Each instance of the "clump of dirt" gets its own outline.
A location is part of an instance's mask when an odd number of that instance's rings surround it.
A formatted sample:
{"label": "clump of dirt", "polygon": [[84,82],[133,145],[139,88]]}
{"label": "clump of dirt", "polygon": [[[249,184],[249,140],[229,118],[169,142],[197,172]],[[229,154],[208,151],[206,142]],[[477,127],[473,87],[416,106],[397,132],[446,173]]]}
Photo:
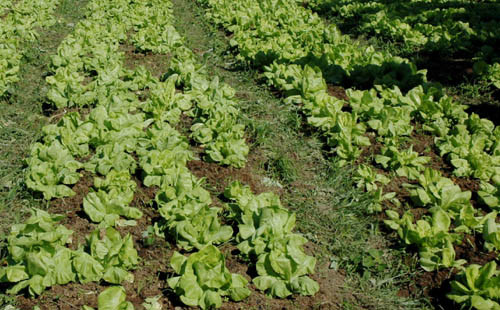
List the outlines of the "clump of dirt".
{"label": "clump of dirt", "polygon": [[454,246],[456,254],[456,259],[465,259],[468,264],[476,264],[483,265],[497,258],[499,253],[495,251],[488,252],[484,251],[484,240],[480,236],[476,236],[468,234],[463,237],[462,243]]}
{"label": "clump of dirt", "polygon": [[72,283],[65,285],[57,285],[52,287],[37,298],[32,298],[25,296],[19,296],[17,299],[18,303],[17,305],[20,310],[32,310],[35,306],[39,306],[41,310],[52,310],[56,309],[61,310],[69,310],[82,309],[83,306],[88,306],[97,307],[97,298],[99,293],[103,291],[106,287],[100,285],[92,282],[91,283],[83,284]]}
{"label": "clump of dirt", "polygon": [[346,93],[345,88],[341,87],[342,86],[337,86],[329,84],[328,83],[327,88],[328,94],[339,99],[349,102],[349,98]]}
{"label": "clump of dirt", "polygon": [[371,145],[362,147],[362,152],[360,156],[356,159],[355,164],[358,165],[363,163],[367,163],[370,164],[371,158],[376,155],[381,153],[381,150],[384,144],[378,141],[377,142],[376,136],[372,133],[366,132],[364,136],[369,138],[370,142],[370,144]]}
{"label": "clump of dirt", "polygon": [[[135,176],[133,178],[137,185],[137,187],[131,206],[138,207],[145,207],[149,205],[152,200],[156,197],[156,194],[159,188],[156,186],[147,187],[143,184],[141,179],[139,177]],[[150,211],[152,209],[150,208],[146,208],[146,210]]]}
{"label": "clump of dirt", "polygon": [[433,147],[434,143],[434,139],[432,136],[428,135],[420,134],[413,132],[412,135],[412,140],[413,150],[418,153],[421,154],[425,153],[429,149]]}
{"label": "clump of dirt", "polygon": [[96,228],[96,225],[90,222],[83,210],[83,199],[90,191],[93,185],[93,178],[92,174],[83,170],[81,179],[71,188],[76,194],[75,196],[52,200],[48,210],[50,213],[66,215],[65,218],[60,222],[69,229],[73,230],[73,239],[70,248],[74,250],[78,248],[78,246],[85,243],[85,237]]}
{"label": "clump of dirt", "polygon": [[182,113],[180,119],[179,123],[176,125],[175,129],[186,136],[189,136],[190,130],[194,122],[194,120],[192,117],[188,116],[184,113]]}
{"label": "clump of dirt", "polygon": [[413,203],[410,197],[411,197],[410,193],[406,187],[403,185],[408,184],[414,184],[418,183],[414,180],[410,180],[406,177],[404,177],[392,176],[391,180],[384,188],[384,192],[396,192],[396,196],[402,204],[411,204]]}
{"label": "clump of dirt", "polygon": [[462,191],[470,191],[474,193],[475,193],[480,190],[480,180],[478,179],[467,178],[461,177],[451,177],[451,178],[455,184],[456,184],[460,187]]}
{"label": "clump of dirt", "polygon": [[132,70],[136,69],[139,66],[143,66],[154,76],[158,78],[165,74],[169,66],[170,62],[172,56],[163,54],[155,54],[151,52],[146,52],[138,51],[134,45],[130,44],[122,44],[120,47],[120,51],[124,53],[124,64],[125,68]]}
{"label": "clump of dirt", "polygon": [[[444,177],[449,177],[452,175],[453,169],[439,154],[439,152],[436,148],[434,141],[434,136],[414,131],[411,137],[410,145],[412,145],[414,151],[418,153],[422,156],[426,156],[430,158],[428,165],[432,169],[440,171]],[[416,129],[421,129],[421,125],[415,125]]]}
{"label": "clump of dirt", "polygon": [[240,181],[242,184],[250,186],[254,194],[259,194],[265,192],[272,191],[279,194],[282,190],[280,188],[269,186],[263,183],[262,178],[259,174],[255,172],[258,168],[261,159],[258,155],[250,154],[247,163],[242,169],[226,166],[222,166],[216,163],[213,163],[200,160],[195,160],[188,162],[187,166],[196,177],[205,178],[208,184],[215,189],[217,193],[222,193],[229,184],[233,181]]}
{"label": "clump of dirt", "polygon": [[435,271],[431,272],[427,272],[420,274],[416,277],[416,287],[422,292],[424,296],[428,296],[432,304],[439,305],[440,308],[450,310],[458,308],[455,303],[447,298],[446,299],[446,294],[451,290],[450,283],[452,278],[458,273],[458,269],[447,269],[443,270]]}

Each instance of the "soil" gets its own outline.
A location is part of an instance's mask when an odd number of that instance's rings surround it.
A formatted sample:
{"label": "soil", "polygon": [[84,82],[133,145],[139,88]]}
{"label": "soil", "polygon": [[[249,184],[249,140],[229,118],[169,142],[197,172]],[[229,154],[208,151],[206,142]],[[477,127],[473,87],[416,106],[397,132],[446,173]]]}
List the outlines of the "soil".
{"label": "soil", "polygon": [[332,96],[345,101],[348,102],[349,102],[349,97],[348,97],[344,88],[340,86],[336,86],[329,84],[327,86],[328,93]]}
{"label": "soil", "polygon": [[73,232],[73,239],[70,248],[76,250],[80,245],[85,244],[85,237],[98,226],[90,222],[83,210],[83,199],[90,191],[93,185],[93,176],[88,172],[84,171],[78,183],[77,183],[71,188],[77,194],[74,196],[61,199],[56,199],[51,202],[48,212],[67,216],[60,222]]}
{"label": "soil", "polygon": [[166,73],[170,63],[171,55],[159,54],[155,54],[151,52],[142,52],[136,49],[134,45],[128,44],[122,44],[120,47],[120,51],[124,53],[124,64],[125,68],[132,70],[136,69],[139,65],[144,67],[155,77],[159,78]]}
{"label": "soil", "polygon": [[415,184],[416,182],[408,179],[407,177],[393,177],[390,182],[390,183],[385,186],[384,191],[389,192],[396,192],[396,196],[401,202],[402,203],[411,203],[410,194],[410,192],[402,185],[407,184]]}
{"label": "soil", "polygon": [[230,185],[232,181],[238,181],[245,185],[249,185],[254,194],[258,194],[269,191],[280,193],[281,189],[277,187],[268,186],[263,183],[263,173],[258,173],[259,168],[258,168],[263,159],[257,154],[254,152],[249,155],[245,167],[239,169],[227,166],[222,166],[216,163],[213,163],[200,160],[195,160],[188,162],[188,167],[194,175],[200,178],[205,178],[208,184],[218,193],[223,193],[226,187]]}
{"label": "soil", "polygon": [[372,133],[368,132],[363,135],[371,140],[370,141],[370,145],[362,148],[362,152],[358,159],[355,162],[356,165],[364,163],[366,163],[370,164],[371,162],[372,157],[376,155],[381,153],[381,148],[382,150],[383,145],[382,143],[376,140],[376,136]]}

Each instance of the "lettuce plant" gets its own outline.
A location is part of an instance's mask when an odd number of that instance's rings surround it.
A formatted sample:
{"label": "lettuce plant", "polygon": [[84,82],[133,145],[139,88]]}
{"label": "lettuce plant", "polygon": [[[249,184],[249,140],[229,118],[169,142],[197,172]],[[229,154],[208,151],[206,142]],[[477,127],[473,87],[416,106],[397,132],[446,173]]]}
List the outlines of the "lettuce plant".
{"label": "lettuce plant", "polygon": [[94,129],[94,126],[92,122],[85,122],[81,120],[81,115],[77,112],[70,112],[65,114],[57,124],[48,125],[43,127],[44,141],[46,143],[50,143],[55,140],[57,140],[70,151],[73,156],[83,157],[88,155],[90,151],[89,148],[91,133]]}
{"label": "lettuce plant", "polygon": [[391,171],[395,171],[397,176],[406,177],[410,179],[417,179],[421,171],[424,170],[424,165],[429,162],[430,158],[425,156],[420,156],[417,152],[413,151],[413,146],[403,150],[398,149],[397,145],[394,140],[386,140],[386,146],[382,147],[381,154],[375,156],[375,162],[381,165],[382,167]]}
{"label": "lettuce plant", "polygon": [[178,169],[175,175],[170,175],[168,181],[165,177],[161,190],[158,193],[155,200],[157,204],[164,221],[160,222],[157,226],[160,230],[165,231],[175,239],[177,245],[186,250],[199,249],[209,244],[219,244],[227,241],[233,236],[233,229],[229,226],[221,225],[218,216],[221,209],[208,206],[211,204],[210,194],[201,186],[203,179],[197,179],[188,171]]}
{"label": "lettuce plant", "polygon": [[446,296],[457,303],[463,308],[475,309],[479,310],[486,309],[500,309],[500,282],[499,273],[497,269],[497,265],[495,261],[491,261],[483,266],[472,264],[468,266],[457,276],[455,280],[451,282],[451,290]]}
{"label": "lettuce plant", "polygon": [[491,209],[499,211],[500,209],[500,191],[498,185],[499,184],[492,184],[482,181],[480,185],[480,189],[478,192],[479,197],[481,202],[491,208]]}
{"label": "lettuce plant", "polygon": [[[135,248],[131,235],[129,234],[122,238],[119,232],[109,226],[108,228],[100,230],[95,230],[87,239],[87,245],[90,251],[90,256],[102,266],[102,279],[110,283],[119,284],[124,281],[132,282],[134,280],[132,274],[127,271],[136,268],[139,260],[138,254]],[[87,263],[91,263],[89,260]]]}
{"label": "lettuce plant", "polygon": [[376,191],[379,187],[379,185],[385,185],[389,183],[390,179],[384,175],[373,171],[373,170],[369,165],[362,164],[357,167],[354,179],[358,188],[362,188],[368,192]]}
{"label": "lettuce plant", "polygon": [[252,280],[257,288],[273,296],[284,298],[294,293],[298,293],[302,295],[313,295],[319,291],[319,285],[306,275],[314,272],[316,262],[315,258],[305,254],[302,246],[308,240],[298,234],[292,233],[295,223],[295,214],[282,207],[278,197],[271,193],[264,193],[255,197],[249,188],[235,182],[225,190],[225,196],[234,202],[229,205],[233,217],[238,224],[237,246],[243,255],[257,261],[256,266],[258,276]]}
{"label": "lettuce plant", "polygon": [[224,256],[214,245],[207,245],[198,252],[193,253],[187,257],[177,252],[174,253],[171,259],[170,264],[178,276],[172,277],[167,280],[169,285],[180,298],[183,303],[189,306],[198,306],[202,309],[220,308],[222,304],[222,298],[228,296],[231,300],[238,301],[245,299],[250,295],[250,290],[246,287],[247,281],[243,276],[236,274],[232,274],[226,269]]}
{"label": "lettuce plant", "polygon": [[114,226],[119,218],[123,216],[129,219],[137,219],[142,217],[142,213],[139,209],[129,206],[133,199],[137,185],[131,178],[130,173],[126,170],[119,171],[111,170],[107,175],[105,179],[98,178],[94,178],[94,187],[95,191],[91,191],[83,200],[83,208],[85,212],[93,222],[100,223],[103,227]]}
{"label": "lettuce plant", "polygon": [[[124,288],[120,286],[111,286],[100,293],[97,299],[98,305],[98,310],[134,310],[134,307],[131,302],[126,301],[126,293]],[[82,310],[93,310],[93,308],[88,306],[84,306]]]}
{"label": "lettuce plant", "polygon": [[25,179],[26,184],[30,189],[42,192],[45,199],[58,198],[69,196],[73,196],[75,194],[72,189],[68,186],[76,183],[80,177],[78,170],[82,168],[82,164],[73,158],[69,150],[62,145],[59,141],[55,140],[49,145],[35,143],[31,149],[30,158],[26,160],[28,167]]}
{"label": "lettuce plant", "polygon": [[431,168],[426,168],[423,173],[418,176],[419,185],[405,185],[405,187],[409,189],[412,200],[418,206],[436,208],[441,208],[450,214],[453,218],[460,214],[461,210],[471,205],[471,191],[463,191],[450,179],[442,176],[440,172]]}
{"label": "lettuce plant", "polygon": [[392,229],[396,230],[400,238],[408,245],[413,244],[418,247],[421,265],[424,270],[429,271],[435,270],[441,268],[458,267],[466,262],[463,260],[455,260],[455,252],[453,244],[460,240],[460,236],[450,232],[451,219],[447,213],[441,209],[435,209],[430,217],[425,217],[415,222],[411,212],[405,212],[401,218],[397,212],[390,210],[385,212],[390,219],[383,222]]}
{"label": "lettuce plant", "polygon": [[72,251],[65,246],[72,241],[71,237],[73,232],[58,223],[63,217],[59,215],[52,215],[44,211],[38,209],[34,209],[30,218],[23,224],[14,224],[11,229],[11,232],[7,239],[8,247],[7,266],[0,268],[0,282],[18,283],[7,291],[11,294],[16,294],[28,286],[30,296],[39,295],[48,287],[58,284],[66,284],[76,280],[76,275],[72,267]]}
{"label": "lettuce plant", "polygon": [[104,176],[106,175],[113,169],[117,171],[121,171],[123,170],[128,171],[132,174],[134,173],[137,165],[135,159],[129,154],[125,151],[123,145],[117,144],[105,144],[97,147],[95,155],[88,161],[84,165],[85,169],[91,172],[98,173]]}
{"label": "lettuce plant", "polygon": [[487,251],[495,251],[500,249],[500,232],[499,225],[495,222],[497,212],[493,212],[494,216],[489,216],[484,222],[484,226],[482,232],[484,242],[484,246]]}
{"label": "lettuce plant", "polygon": [[132,281],[134,277],[127,271],[135,268],[138,262],[138,257],[130,234],[123,239],[118,232],[112,228],[94,231],[87,239],[87,246],[74,251],[68,248],[67,244],[71,242],[72,231],[59,224],[63,216],[50,214],[42,210],[34,209],[30,218],[23,224],[14,224],[8,239],[8,255],[6,261],[7,265],[0,268],[0,282],[16,283],[7,293],[16,294],[26,287],[32,296],[39,295],[47,288],[57,284],[61,285],[77,281],[81,283],[105,281],[111,283],[118,284],[125,280]]}
{"label": "lettuce plant", "polygon": [[159,123],[165,121],[173,125],[179,122],[182,112],[190,110],[192,107],[192,99],[189,94],[177,93],[176,92],[175,84],[178,78],[176,74],[170,76],[165,82],[155,83],[151,90],[151,94],[150,97],[141,108],[144,111],[151,114],[152,118]]}

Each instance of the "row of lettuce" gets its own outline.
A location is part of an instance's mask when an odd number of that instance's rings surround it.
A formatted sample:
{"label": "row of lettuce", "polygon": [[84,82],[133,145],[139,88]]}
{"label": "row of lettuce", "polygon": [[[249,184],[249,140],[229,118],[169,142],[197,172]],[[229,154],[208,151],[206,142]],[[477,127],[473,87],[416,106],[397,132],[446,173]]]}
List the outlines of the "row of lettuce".
{"label": "row of lettuce", "polygon": [[362,1],[344,0],[340,1],[320,0],[308,1],[307,5],[317,11],[322,12],[344,24],[344,28],[348,28],[357,34],[365,34],[372,35],[396,42],[403,43],[406,48],[416,52],[428,52],[441,53],[445,51],[446,55],[459,55],[466,54],[471,56],[473,60],[475,73],[484,76],[495,88],[500,88],[500,60],[495,48],[500,37],[499,26],[500,21],[497,13],[498,1],[490,1],[478,3],[467,1],[440,1],[433,3],[421,0],[403,1]]}
{"label": "row of lettuce", "polygon": [[[357,167],[356,179],[358,186],[373,194],[374,202],[369,211],[381,211],[383,202],[396,208],[387,210],[387,225],[397,231],[404,243],[418,247],[421,268],[428,271],[454,267],[464,271],[452,285],[452,291],[448,296],[457,302],[480,309],[486,304],[500,307],[500,284],[497,271],[492,271],[493,262],[482,267],[456,259],[455,246],[463,242],[466,234],[482,234],[485,252],[500,250],[498,225],[496,221],[500,195],[500,131],[491,121],[466,112],[466,107],[455,102],[434,85],[426,82],[425,71],[419,71],[408,61],[383,52],[377,52],[371,47],[364,47],[344,35],[333,25],[326,25],[318,16],[302,6],[301,1],[266,0],[260,1],[198,0],[206,9],[206,17],[231,32],[230,44],[237,49],[237,58],[263,71],[268,84],[283,92],[286,103],[300,106],[309,124],[320,131],[341,165],[357,163],[360,159],[366,163]],[[452,168],[452,175],[446,177],[438,170],[431,168],[433,158],[413,150],[414,138],[420,135],[433,135],[435,145],[441,156]],[[410,210],[401,215],[401,204],[395,192],[385,192],[383,187],[393,179],[408,180],[404,186],[411,194],[411,207],[424,207],[428,212],[416,220]],[[481,209],[471,203],[472,192],[461,188],[455,181],[460,179],[479,179],[481,183],[478,193]],[[345,86],[353,85],[363,89],[368,83],[372,86],[367,90],[347,89],[348,102],[329,95],[328,82]],[[361,158],[364,149],[377,142],[382,147],[369,157]],[[479,274],[488,274],[487,280]]]}
{"label": "row of lettuce", "polygon": [[[142,1],[108,0],[90,2],[86,8],[86,16],[62,42],[52,60],[47,99],[64,114],[58,122],[44,126],[41,141],[33,145],[30,156],[27,160],[26,184],[30,189],[42,193],[45,200],[75,196],[72,186],[84,176],[93,178],[91,190],[83,199],[83,210],[96,228],[87,238],[87,243],[74,250],[70,248],[73,232],[60,224],[62,217],[36,209],[26,223],[14,225],[8,240],[8,254],[4,267],[0,267],[0,282],[16,283],[8,292],[15,295],[26,287],[34,297],[55,284],[98,282],[103,281],[113,284],[134,281],[131,271],[137,268],[139,260],[131,235],[121,236],[116,227],[134,225],[143,215],[139,208],[132,206],[138,178],[144,186],[157,189],[154,204],[163,219],[154,225],[155,234],[169,237],[184,253],[195,251],[188,256],[175,251],[170,264],[177,276],[168,279],[168,284],[186,305],[208,308],[220,307],[224,298],[240,301],[249,296],[248,281],[241,275],[230,273],[225,265],[225,258],[216,245],[235,239],[242,256],[256,266],[258,276],[253,279],[254,286],[272,296],[284,298],[293,294],[314,295],[319,289],[318,284],[306,275],[314,272],[316,260],[305,254],[302,246],[307,240],[292,232],[296,216],[281,205],[277,196],[271,193],[254,196],[248,187],[234,182],[226,191],[230,221],[238,231],[220,222],[221,208],[213,207],[209,192],[203,188],[203,180],[194,176],[187,167],[187,162],[195,158],[187,138],[174,129],[184,115],[193,119],[189,137],[202,147],[207,160],[237,167],[244,167],[249,149],[244,139],[244,126],[238,123],[239,113],[232,88],[209,75],[194,53],[184,46],[183,40],[174,28],[170,2],[161,0]],[[161,79],[156,77],[143,67],[128,70],[124,64],[125,55],[121,50],[122,44],[132,44],[136,50],[171,55],[169,69]],[[99,297],[99,309],[131,309],[132,305],[126,301],[121,287],[116,286],[102,293],[104,297]],[[89,107],[84,113],[78,112],[80,107]]]}
{"label": "row of lettuce", "polygon": [[23,0],[19,1],[9,0],[2,0],[0,3],[0,97],[6,95],[11,86],[19,80],[19,73],[20,65],[26,45],[35,40],[38,36],[38,30],[49,27],[55,24],[56,20],[54,13],[60,1],[58,0]]}

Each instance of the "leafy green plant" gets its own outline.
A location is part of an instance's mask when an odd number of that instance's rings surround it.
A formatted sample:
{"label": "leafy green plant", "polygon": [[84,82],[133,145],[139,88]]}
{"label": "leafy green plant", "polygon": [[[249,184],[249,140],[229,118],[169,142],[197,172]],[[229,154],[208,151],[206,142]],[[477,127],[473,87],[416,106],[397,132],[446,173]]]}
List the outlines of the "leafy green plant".
{"label": "leafy green plant", "polygon": [[[126,301],[126,293],[124,288],[120,286],[113,286],[106,289],[100,293],[97,299],[98,305],[98,310],[134,310],[134,305],[130,302]],[[93,310],[93,308],[88,306],[84,306],[82,310]]]}
{"label": "leafy green plant", "polygon": [[418,247],[421,265],[424,270],[429,271],[435,270],[441,268],[458,267],[466,262],[463,260],[455,260],[455,252],[453,244],[460,240],[460,236],[449,232],[451,223],[449,215],[443,209],[435,209],[431,217],[424,217],[414,223],[414,219],[412,213],[408,211],[401,218],[398,213],[387,209],[386,214],[390,219],[383,222],[391,228],[396,230],[400,238],[408,245],[413,244]]}
{"label": "leafy green plant", "polygon": [[194,253],[187,257],[177,252],[174,253],[171,259],[170,264],[178,276],[167,279],[169,285],[180,298],[183,303],[189,306],[198,306],[203,309],[220,308],[222,304],[222,297],[227,296],[236,302],[247,298],[250,294],[250,290],[246,288],[247,280],[239,274],[232,274],[226,269],[224,255],[215,247],[211,245],[207,245],[198,252]]}
{"label": "leafy green plant", "polygon": [[80,175],[77,171],[82,168],[82,164],[74,159],[68,149],[61,145],[58,141],[54,141],[51,145],[45,145],[38,143],[34,144],[31,150],[30,158],[26,160],[28,167],[25,180],[28,187],[33,190],[42,192],[45,199],[57,198],[76,195],[68,185],[74,184],[79,180]]}
{"label": "leafy green plant", "polygon": [[434,208],[440,208],[446,211],[453,217],[457,216],[463,208],[465,208],[471,205],[471,191],[462,191],[459,186],[454,183],[451,179],[443,177],[440,172],[431,168],[426,168],[422,174],[418,176],[419,185],[406,185],[410,192],[411,197],[417,206],[424,206]]}
{"label": "leafy green plant", "polygon": [[302,295],[314,295],[319,289],[319,285],[306,275],[313,273],[316,262],[315,258],[305,254],[301,246],[308,241],[300,235],[292,233],[296,220],[295,215],[282,207],[278,197],[271,193],[264,193],[255,197],[249,188],[242,186],[239,182],[234,182],[225,190],[225,196],[235,202],[229,205],[233,217],[237,222],[239,231],[236,237],[238,243],[237,247],[245,256],[257,261],[256,265],[258,277],[254,278],[253,282],[258,289],[265,291],[272,296],[284,298],[294,293],[298,293]]}
{"label": "leafy green plant", "polygon": [[375,191],[379,189],[379,184],[384,185],[388,184],[391,180],[383,174],[378,173],[374,171],[371,167],[365,164],[360,164],[356,170],[356,175],[355,173],[354,179],[358,188],[362,188],[369,192]]}
{"label": "leafy green plant", "polygon": [[493,184],[492,184],[482,181],[480,184],[480,189],[478,192],[479,197],[481,202],[489,207],[494,210],[499,210],[500,204],[500,192],[498,186],[498,181]]}
{"label": "leafy green plant", "polygon": [[153,226],[149,225],[146,230],[142,232],[142,243],[146,246],[148,247],[153,245],[154,244],[156,240],[155,236],[156,234],[155,230]]}
{"label": "leafy green plant", "polygon": [[485,249],[489,251],[492,251],[500,249],[500,232],[499,225],[495,222],[496,216],[496,212],[494,217],[490,217],[485,221],[483,229],[483,238],[485,242],[484,245]]}
{"label": "leafy green plant", "polygon": [[410,179],[415,179],[419,177],[420,171],[424,170],[424,165],[431,159],[425,156],[421,156],[416,152],[414,151],[412,146],[404,150],[399,150],[394,141],[391,140],[386,142],[386,146],[383,147],[380,155],[375,155],[375,162],[381,165],[382,167],[391,171],[395,171],[398,176],[402,177],[406,177]]}
{"label": "leafy green plant", "polygon": [[139,209],[129,206],[133,199],[137,184],[132,180],[128,170],[121,171],[111,170],[107,175],[105,179],[98,178],[94,178],[94,187],[97,191],[92,191],[83,199],[83,209],[93,222],[101,223],[101,227],[114,226],[121,216],[131,219],[137,219],[142,217],[142,213]]}
{"label": "leafy green plant", "polygon": [[313,273],[316,261],[315,258],[306,255],[301,249],[302,245],[308,240],[296,234],[289,234],[281,238],[274,238],[269,242],[267,251],[258,256],[258,260],[256,264],[257,272],[259,276],[252,280],[257,288],[266,292],[270,295],[282,298],[289,296],[293,293],[298,293],[302,295],[315,295],[319,290],[319,284],[305,275]]}
{"label": "leafy green plant", "polygon": [[76,280],[76,275],[72,267],[72,251],[65,246],[71,242],[72,231],[57,223],[64,217],[59,215],[52,215],[44,211],[38,209],[34,209],[30,218],[23,224],[14,224],[11,229],[11,232],[7,239],[8,243],[8,250],[9,254],[6,259],[7,267],[0,267],[0,282],[18,283],[7,291],[11,294],[16,294],[27,287],[32,296],[41,294],[46,288],[58,284],[66,284]]}
{"label": "leafy green plant", "polygon": [[500,281],[498,275],[497,266],[494,260],[482,266],[474,264],[472,264],[465,268],[465,270],[457,276],[456,280],[451,282],[451,291],[447,295],[447,297],[456,302],[463,308],[471,308],[480,310],[485,309],[500,309]]}
{"label": "leafy green plant", "polygon": [[94,129],[94,124],[91,122],[85,122],[81,120],[81,115],[77,112],[70,112],[65,114],[57,124],[48,125],[43,127],[44,141],[46,143],[50,143],[55,140],[57,140],[70,151],[73,156],[83,157],[88,155],[90,151],[89,149],[89,145],[91,134]]}
{"label": "leafy green plant", "polygon": [[133,276],[126,271],[135,268],[138,262],[138,257],[130,234],[123,239],[118,232],[112,228],[94,231],[88,238],[87,250],[82,246],[77,251],[70,250],[66,245],[71,242],[72,231],[59,224],[63,217],[59,215],[53,215],[38,209],[34,209],[30,218],[23,224],[14,224],[7,242],[9,254],[6,259],[7,267],[0,267],[0,282],[18,283],[7,291],[11,294],[16,294],[27,287],[31,295],[39,295],[47,288],[56,284],[66,284],[70,282],[77,282],[85,283],[93,281],[97,282],[102,279],[110,283],[118,284],[125,280],[133,281]]}
{"label": "leafy green plant", "polygon": [[233,231],[231,226],[221,225],[218,216],[220,209],[213,207],[209,207],[211,200],[209,192],[202,188],[203,179],[197,179],[185,168],[183,169],[176,169],[163,180],[162,187],[155,199],[164,221],[159,223],[157,226],[161,231],[166,231],[169,235],[173,237],[178,245],[186,250],[199,249],[209,244],[218,244],[227,241],[232,237]]}
{"label": "leafy green plant", "polygon": [[[124,281],[133,282],[133,275],[127,271],[135,268],[139,260],[138,254],[135,248],[131,235],[127,234],[123,239],[119,232],[109,226],[108,228],[100,230],[95,230],[87,239],[87,245],[90,251],[90,256],[102,266],[102,278],[109,283],[118,284]],[[81,256],[82,262],[86,256]],[[92,264],[88,260],[86,264]],[[96,266],[91,268],[95,270]],[[88,269],[91,266],[87,265]]]}
{"label": "leafy green plant", "polygon": [[372,199],[371,203],[367,209],[367,213],[371,214],[375,212],[381,212],[383,208],[382,202],[387,201],[388,201],[392,203],[392,204],[396,206],[400,206],[402,204],[396,196],[396,192],[388,192],[384,193],[382,188],[380,188],[376,190],[371,192],[370,193]]}

